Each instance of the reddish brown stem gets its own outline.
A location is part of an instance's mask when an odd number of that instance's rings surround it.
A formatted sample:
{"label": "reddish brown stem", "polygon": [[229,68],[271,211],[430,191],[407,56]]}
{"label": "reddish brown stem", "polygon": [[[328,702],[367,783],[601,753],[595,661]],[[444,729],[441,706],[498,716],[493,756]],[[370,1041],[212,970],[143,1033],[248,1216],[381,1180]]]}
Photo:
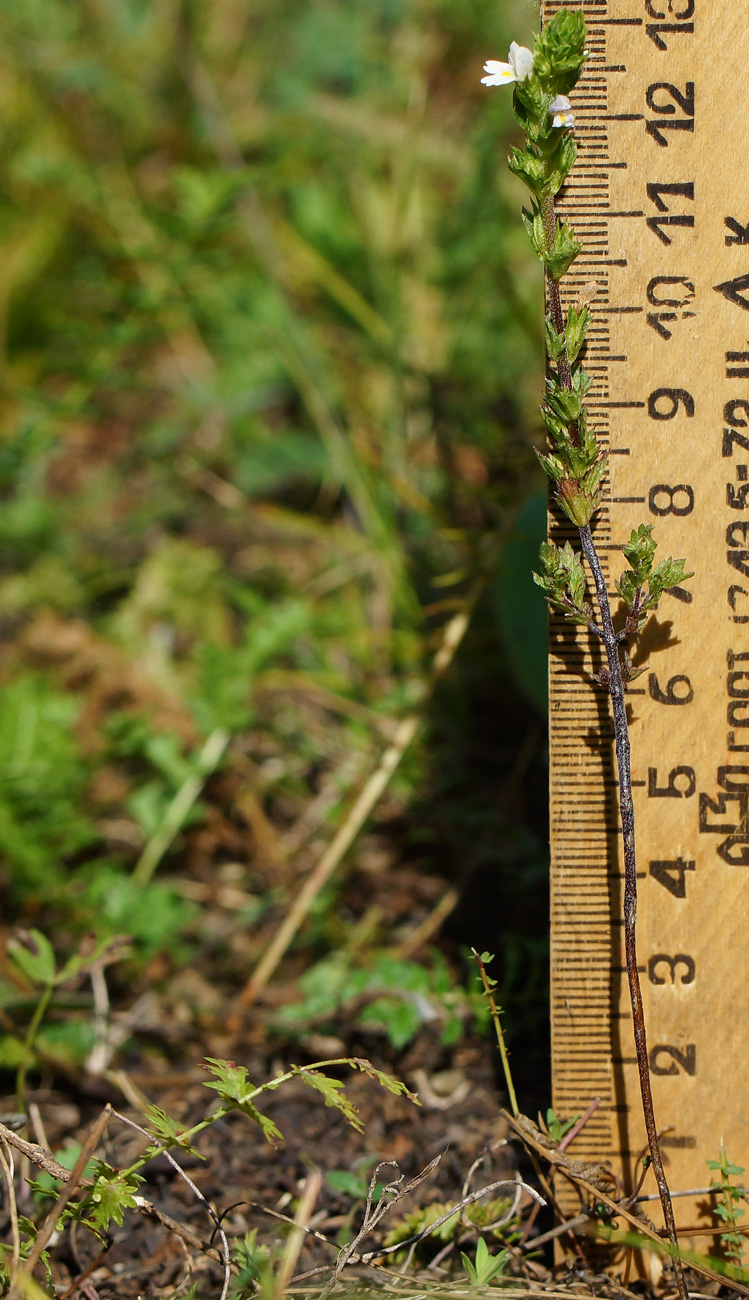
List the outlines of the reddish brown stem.
{"label": "reddish brown stem", "polygon": [[[675,1282],[680,1300],[690,1300],[679,1251],[679,1243],[670,1191],[664,1168],[654,1111],[643,1004],[637,961],[636,939],[637,893],[635,823],[630,764],[630,745],[624,688],[619,651],[619,638],[614,630],[610,603],[605,579],[589,526],[579,528],[581,547],[593,577],[601,619],[600,635],[606,651],[608,666],[607,686],[611,697],[619,784],[619,800],[623,837],[624,861],[624,922],[626,966],[633,1017],[634,1038],[644,1121],[666,1229],[671,1246]],[[560,334],[564,328],[564,318],[558,281],[547,274],[547,292],[549,312],[554,329]],[[541,202],[548,247],[553,240],[557,220],[552,196],[548,195]],[[572,386],[571,367],[564,351],[557,364],[560,386],[569,390]],[[570,430],[573,440],[579,439],[579,429]]]}

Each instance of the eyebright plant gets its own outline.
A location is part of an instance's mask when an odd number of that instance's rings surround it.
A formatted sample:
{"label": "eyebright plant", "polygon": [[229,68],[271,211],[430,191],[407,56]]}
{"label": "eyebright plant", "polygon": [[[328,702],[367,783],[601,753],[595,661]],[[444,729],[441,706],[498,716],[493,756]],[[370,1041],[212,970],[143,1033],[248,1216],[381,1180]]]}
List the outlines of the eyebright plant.
{"label": "eyebright plant", "polygon": [[[625,868],[624,907],[625,948],[642,1103],[651,1157],[660,1195],[680,1300],[688,1300],[673,1212],[655,1122],[636,949],[636,914],[637,892],[634,813],[630,768],[630,749],[624,687],[636,675],[626,644],[641,631],[663,592],[688,579],[684,559],[668,559],[656,565],[652,525],[639,525],[622,550],[629,565],[615,585],[623,606],[623,627],[615,630],[606,584],[590,525],[602,503],[605,489],[606,456],[589,424],[585,401],[591,382],[581,362],[590,319],[589,295],[563,308],[560,283],[582,249],[570,224],[558,218],[554,201],[575,162],[574,107],[570,99],[588,58],[583,10],[560,9],[538,34],[533,52],[512,44],[507,63],[487,62],[483,82],[488,86],[512,84],[514,116],[525,135],[524,148],[514,147],[507,165],[530,190],[530,207],[523,210],[523,220],[532,245],[545,270],[547,307],[545,329],[547,361],[546,388],[541,413],[549,438],[548,450],[536,454],[553,487],[554,502],[579,532],[580,554],[567,540],[562,547],[550,542],[541,546],[541,571],[533,575],[551,606],[571,623],[585,626],[606,650],[607,666],[595,679],[611,696],[617,757]],[[595,589],[599,617],[586,596],[586,561]]]}
{"label": "eyebright plant", "polygon": [[721,1142],[718,1160],[707,1160],[708,1167],[720,1175],[719,1179],[712,1182],[715,1196],[720,1198],[714,1208],[714,1214],[722,1220],[724,1227],[720,1234],[720,1240],[726,1259],[739,1267],[743,1267],[743,1257],[746,1238],[739,1224],[744,1212],[741,1207],[745,1194],[743,1187],[732,1184],[731,1178],[740,1176],[745,1172],[744,1168],[730,1162],[724,1146]]}

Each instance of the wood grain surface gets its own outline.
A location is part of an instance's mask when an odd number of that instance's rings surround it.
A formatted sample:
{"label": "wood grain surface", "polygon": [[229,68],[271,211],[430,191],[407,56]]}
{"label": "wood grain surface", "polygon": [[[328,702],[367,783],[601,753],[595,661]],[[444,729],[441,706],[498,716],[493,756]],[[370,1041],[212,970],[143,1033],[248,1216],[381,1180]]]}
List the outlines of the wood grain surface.
{"label": "wood grain surface", "polygon": [[[722,1138],[732,1162],[749,1167],[749,499],[749,100],[743,89],[749,52],[749,5],[731,0],[605,0],[583,4],[589,28],[589,63],[572,96],[579,157],[559,203],[585,247],[563,284],[568,303],[595,281],[586,367],[594,378],[589,409],[600,440],[610,451],[610,487],[594,528],[610,587],[625,566],[619,548],[639,522],[653,522],[660,558],[683,555],[696,573],[680,593],[665,595],[635,658],[647,671],[629,687],[639,871],[639,948],[656,1112],[673,1190],[705,1187]],[[583,1111],[596,1095],[602,1103],[574,1143],[576,1159],[595,1161],[606,1155],[628,1190],[645,1147],[621,939],[621,862],[613,740],[607,698],[589,680],[598,660],[588,637],[551,620],[550,692],[552,913],[551,943],[554,1107],[565,1118]],[[711,1221],[705,1195],[676,1201],[677,1222],[689,1227]],[[568,527],[554,522],[554,537],[575,539]],[[546,0],[545,19],[562,6]]]}

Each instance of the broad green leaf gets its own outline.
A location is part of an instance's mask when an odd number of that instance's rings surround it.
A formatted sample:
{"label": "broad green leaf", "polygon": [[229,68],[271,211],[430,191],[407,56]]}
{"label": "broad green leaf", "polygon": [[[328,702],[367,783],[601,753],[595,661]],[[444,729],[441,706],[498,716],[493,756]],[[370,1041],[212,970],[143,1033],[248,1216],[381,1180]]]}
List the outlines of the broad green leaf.
{"label": "broad green leaf", "polygon": [[217,1058],[206,1058],[206,1068],[214,1077],[213,1081],[206,1082],[204,1086],[216,1090],[223,1101],[242,1104],[257,1091],[249,1079],[246,1067],[237,1065],[234,1061]]}
{"label": "broad green leaf", "polygon": [[138,1174],[124,1175],[120,1174],[102,1161],[95,1161],[95,1185],[89,1190],[85,1199],[82,1203],[82,1214],[86,1223],[97,1233],[106,1233],[112,1220],[121,1227],[125,1210],[135,1208],[138,1203],[136,1197],[138,1188],[144,1181]]}
{"label": "broad green leaf", "polygon": [[28,1049],[22,1040],[12,1035],[6,1034],[0,1036],[0,1068],[8,1070],[15,1070],[27,1059]]}

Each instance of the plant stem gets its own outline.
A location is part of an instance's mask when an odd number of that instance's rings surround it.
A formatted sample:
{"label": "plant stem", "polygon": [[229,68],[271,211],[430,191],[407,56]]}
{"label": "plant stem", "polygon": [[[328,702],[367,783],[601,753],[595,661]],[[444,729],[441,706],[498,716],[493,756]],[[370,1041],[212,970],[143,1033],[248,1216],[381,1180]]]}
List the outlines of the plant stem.
{"label": "plant stem", "polygon": [[125,1169],[118,1170],[118,1176],[123,1180],[135,1173],[161,1152],[165,1152],[172,1146],[191,1142],[194,1137],[232,1112],[242,1109],[242,1105],[254,1102],[255,1098],[265,1092],[274,1091],[280,1086],[304,1072],[308,1073],[336,1066],[358,1064],[358,1058],[344,1057],[313,1062],[299,1069],[294,1067],[251,1089],[241,1103],[234,1100],[228,1100],[217,1106],[210,1114],[187,1129],[180,1131],[179,1142],[153,1140],[151,1152],[143,1155]]}
{"label": "plant stem", "polygon": [[[559,334],[564,334],[565,320],[558,283],[547,270],[546,276],[548,308],[554,330]],[[553,248],[557,226],[557,219],[553,196],[549,192],[541,196],[540,203],[547,248]],[[570,364],[565,347],[557,360],[559,378],[561,387],[568,390],[572,389],[572,378]],[[574,442],[579,442],[579,430],[575,424],[570,431]]]}
{"label": "plant stem", "polygon": [[25,1091],[27,1073],[30,1066],[39,1029],[50,1002],[53,991],[52,983],[45,985],[35,1009],[25,1037],[23,1058],[18,1068],[16,1079],[16,1106],[19,1113],[26,1114]]}
{"label": "plant stem", "polygon": [[[664,1168],[654,1111],[643,1004],[637,961],[636,940],[637,894],[635,823],[630,764],[630,745],[625,696],[619,653],[619,638],[614,629],[609,598],[605,579],[589,524],[579,528],[581,548],[593,577],[601,619],[601,628],[595,628],[605,647],[608,664],[608,689],[612,703],[624,853],[624,925],[626,966],[632,1010],[635,1046],[643,1114],[650,1153],[671,1250],[675,1281],[680,1300],[689,1300],[682,1262],[670,1191]],[[547,291],[549,312],[554,329],[560,334],[564,328],[564,317],[558,280],[547,274]],[[549,193],[542,198],[542,210],[548,248],[552,244],[557,222],[553,197]],[[558,361],[560,387],[571,390],[572,382],[568,357],[564,350]],[[571,429],[572,440],[579,439],[579,429]]]}
{"label": "plant stem", "polygon": [[477,964],[485,995],[488,1002],[498,1044],[509,1098],[513,1113],[516,1117],[520,1114],[513,1080],[500,1015],[500,1011],[496,1004],[493,991],[494,983],[488,977],[483,958],[473,947],[471,951]]}

